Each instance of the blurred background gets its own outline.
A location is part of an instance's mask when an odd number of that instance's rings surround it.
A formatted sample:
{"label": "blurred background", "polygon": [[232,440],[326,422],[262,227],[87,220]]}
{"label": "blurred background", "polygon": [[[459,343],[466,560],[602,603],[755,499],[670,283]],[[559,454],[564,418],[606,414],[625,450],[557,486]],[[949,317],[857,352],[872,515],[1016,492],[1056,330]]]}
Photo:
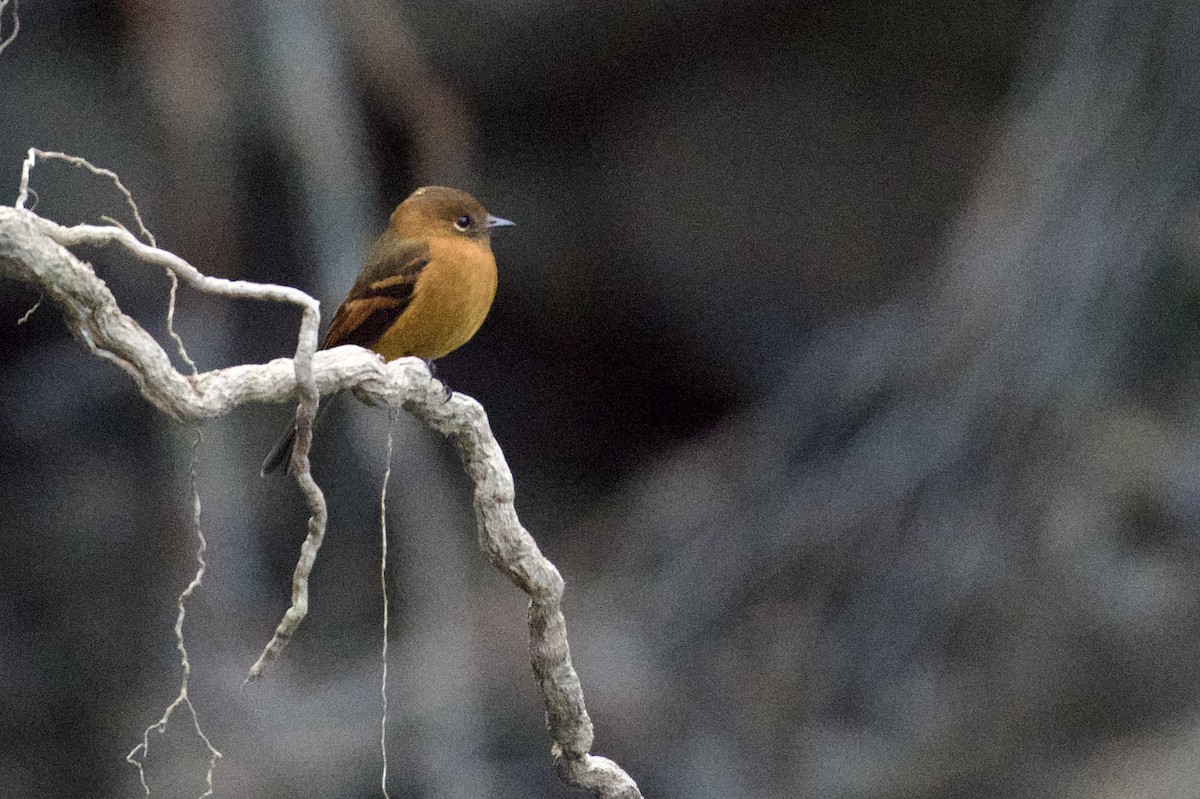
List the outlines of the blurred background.
{"label": "blurred background", "polygon": [[[459,185],[520,226],[494,240],[501,273],[498,301],[477,338],[439,363],[439,376],[482,402],[515,473],[521,518],[565,576],[567,628],[597,732],[595,751],[618,760],[649,797],[905,797],[1195,797],[1200,765],[1200,369],[1200,6],[1186,0],[899,2],[433,0],[25,1],[19,36],[0,56],[0,196],[13,201],[27,147],[66,151],[119,172],[159,242],[209,274],[300,286],[334,309],[393,206],[420,184]],[[290,406],[249,407],[195,431],[156,413],[124,374],[70,338],[53,306],[15,323],[38,297],[27,285],[0,284],[0,784],[11,797],[142,796],[128,753],[179,690],[173,602],[194,571],[189,465],[195,456],[210,572],[190,604],[191,696],[222,759],[215,776],[218,797],[377,796],[380,656],[378,505],[388,416],[340,396],[317,431],[313,469],[330,502],[329,534],[313,575],[311,615],[265,679],[241,691],[241,681],[284,611],[307,512],[290,480],[258,478],[258,464],[291,414]],[[401,418],[390,493],[392,625],[389,788],[393,797],[575,796],[556,779],[527,655],[523,596],[477,553],[468,484],[448,444]],[[294,309],[205,297],[182,289],[176,324],[201,370],[291,355],[299,322]],[[37,212],[64,224],[130,216],[107,181],[50,161],[34,169]],[[200,795],[207,753],[183,714],[152,738],[146,777],[158,797]],[[164,343],[168,279],[116,251],[80,249],[130,312]]]}

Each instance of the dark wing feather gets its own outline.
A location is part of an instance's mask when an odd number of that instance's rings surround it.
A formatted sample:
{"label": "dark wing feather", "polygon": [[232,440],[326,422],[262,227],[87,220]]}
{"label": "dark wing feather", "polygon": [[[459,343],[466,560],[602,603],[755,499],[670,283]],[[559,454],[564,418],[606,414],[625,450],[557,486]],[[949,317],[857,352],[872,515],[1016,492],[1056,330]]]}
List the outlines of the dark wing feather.
{"label": "dark wing feather", "polygon": [[391,239],[386,234],[374,244],[368,254],[363,272],[347,297],[337,311],[326,334],[322,347],[329,348],[347,344],[352,344],[372,348],[410,303],[416,282],[421,272],[429,262],[428,244],[412,239]]}

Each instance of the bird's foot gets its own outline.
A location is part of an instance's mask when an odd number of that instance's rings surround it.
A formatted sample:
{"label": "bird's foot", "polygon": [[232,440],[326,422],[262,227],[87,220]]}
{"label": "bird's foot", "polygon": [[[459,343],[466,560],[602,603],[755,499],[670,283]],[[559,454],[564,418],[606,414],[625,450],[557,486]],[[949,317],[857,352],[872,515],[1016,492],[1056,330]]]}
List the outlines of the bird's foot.
{"label": "bird's foot", "polygon": [[[441,383],[444,394],[444,402],[449,402],[455,393],[444,380]],[[436,367],[434,361],[431,359],[425,359],[425,362],[429,370],[431,379],[436,379]]]}

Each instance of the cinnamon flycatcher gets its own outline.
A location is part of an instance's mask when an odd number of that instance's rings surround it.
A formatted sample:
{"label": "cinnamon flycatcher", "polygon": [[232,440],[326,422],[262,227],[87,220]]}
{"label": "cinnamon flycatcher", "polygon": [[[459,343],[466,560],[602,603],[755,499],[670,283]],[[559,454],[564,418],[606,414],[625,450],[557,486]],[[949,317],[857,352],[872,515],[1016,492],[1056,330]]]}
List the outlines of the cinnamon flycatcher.
{"label": "cinnamon flycatcher", "polygon": [[[473,196],[460,190],[433,186],[418,188],[392,212],[387,229],[369,249],[361,274],[334,316],[321,346],[322,350],[351,343],[373,350],[387,361],[412,355],[432,362],[465,344],[481,326],[493,302],[497,285],[496,262],[490,246],[491,230],[511,225],[515,223],[491,215]],[[264,475],[289,466],[295,438],[294,423],[266,457],[261,470]]]}

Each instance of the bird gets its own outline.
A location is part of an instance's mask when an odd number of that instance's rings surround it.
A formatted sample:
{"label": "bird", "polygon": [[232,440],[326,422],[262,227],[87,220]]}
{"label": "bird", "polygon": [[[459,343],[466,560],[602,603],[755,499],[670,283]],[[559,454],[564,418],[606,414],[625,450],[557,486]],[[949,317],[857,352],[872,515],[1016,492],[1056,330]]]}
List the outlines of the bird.
{"label": "bird", "polygon": [[[497,269],[490,238],[495,229],[514,226],[512,221],[491,215],[469,192],[437,185],[419,188],[394,209],[385,232],[370,247],[357,280],[337,310],[322,343],[321,350],[352,343],[370,349],[389,361],[412,355],[431,362],[461,347],[477,333],[491,308],[497,288]],[[293,421],[262,464],[262,476],[284,467],[289,473],[296,432]]]}

